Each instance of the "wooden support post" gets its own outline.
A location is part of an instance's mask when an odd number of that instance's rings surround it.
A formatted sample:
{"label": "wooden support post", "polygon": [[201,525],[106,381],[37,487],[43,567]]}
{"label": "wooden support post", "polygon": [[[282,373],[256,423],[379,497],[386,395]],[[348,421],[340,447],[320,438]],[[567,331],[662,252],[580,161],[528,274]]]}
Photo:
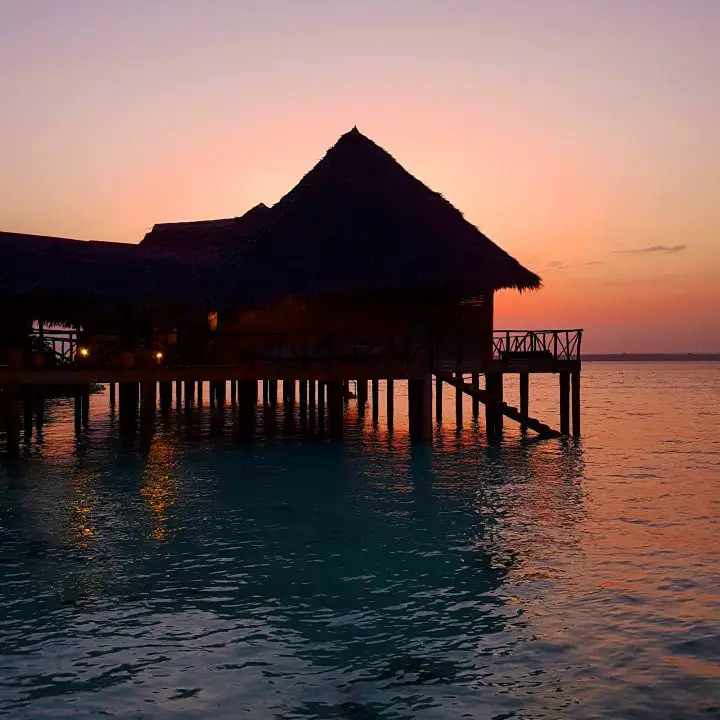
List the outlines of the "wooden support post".
{"label": "wooden support post", "polygon": [[202,380],[197,381],[197,403],[198,407],[203,407],[203,396],[204,384]]}
{"label": "wooden support post", "polygon": [[76,435],[80,432],[82,424],[82,418],[83,414],[82,407],[82,391],[81,386],[78,385],[73,388],[74,398],[74,424]]}
{"label": "wooden support post", "polygon": [[[519,410],[524,417],[529,415],[529,372],[522,372],[519,376],[520,404]],[[527,426],[521,423],[521,431],[524,432],[527,430]]]}
{"label": "wooden support post", "polygon": [[368,381],[364,379],[358,379],[356,382],[356,392],[359,415],[364,415],[365,405],[367,404],[368,396]]}
{"label": "wooden support post", "polygon": [[36,389],[36,403],[35,407],[36,415],[36,427],[39,434],[41,432],[44,425],[45,399],[45,388],[41,386]]}
{"label": "wooden support post", "polygon": [[138,405],[139,387],[138,383],[119,383],[119,402],[120,432],[122,441],[126,443],[133,441],[137,428],[137,419]]}
{"label": "wooden support post", "polygon": [[24,419],[23,442],[27,445],[31,443],[32,439],[34,406],[34,388],[31,386],[26,386],[23,390],[23,411]]}
{"label": "wooden support post", "polygon": [[435,397],[436,419],[436,423],[442,423],[443,405],[443,382],[441,378],[436,377],[435,382]]}
{"label": "wooden support post", "polygon": [[155,429],[155,415],[157,399],[156,381],[144,381],[140,383],[140,439],[143,449],[148,450],[151,444]]}
{"label": "wooden support post", "polygon": [[317,411],[318,429],[322,432],[325,427],[325,404],[326,384],[322,381],[318,381]]}
{"label": "wooden support post", "polygon": [[[501,414],[493,403],[487,403],[485,408],[486,420],[486,436],[489,442],[500,441],[502,434],[502,424],[500,420]],[[502,399],[502,373],[486,373],[486,390],[491,397],[498,400]]]}
{"label": "wooden support post", "polygon": [[109,385],[109,398],[110,406],[113,407],[116,405],[116,383],[112,382]]}
{"label": "wooden support post", "polygon": [[268,403],[276,407],[278,398],[278,382],[275,378],[267,381],[268,387]]}
{"label": "wooden support post", "polygon": [[432,376],[428,374],[426,378],[408,380],[408,403],[410,438],[413,443],[427,442],[432,440]]}
{"label": "wooden support post", "polygon": [[268,386],[270,381],[263,379],[262,382],[262,397],[263,407],[266,407],[269,403],[269,390]]}
{"label": "wooden support post", "polygon": [[572,429],[574,437],[580,437],[581,433],[581,386],[580,369],[572,372],[571,376],[572,384]]}
{"label": "wooden support post", "polygon": [[308,390],[308,383],[305,379],[298,382],[299,390],[299,404],[301,413],[305,414],[307,412]]}
{"label": "wooden support post", "polygon": [[195,398],[195,381],[185,381],[185,399],[184,397],[186,409],[190,407],[194,404]]}
{"label": "wooden support post", "polygon": [[387,420],[388,430],[392,430],[394,423],[394,379],[389,379],[386,381],[387,387],[386,386],[387,402]]}
{"label": "wooden support post", "polygon": [[15,459],[19,457],[20,451],[19,405],[18,393],[18,387],[15,383],[4,386],[3,395],[3,400],[4,418],[6,433],[6,454],[9,459]]}
{"label": "wooden support post", "polygon": [[[479,414],[479,401],[476,397],[472,397],[472,412],[473,418],[478,418]],[[472,373],[471,385],[475,389],[479,389],[479,373]]]}
{"label": "wooden support post", "polygon": [[170,411],[172,403],[172,383],[167,381],[159,382],[160,409],[161,408],[161,413],[166,414]]}
{"label": "wooden support post", "polygon": [[343,385],[342,381],[332,381],[326,383],[327,391],[328,419],[328,425],[331,437],[336,438],[342,438],[344,430],[344,418]]}
{"label": "wooden support post", "polygon": [[226,398],[227,386],[226,381],[222,380],[216,382],[215,386],[216,406],[217,408],[222,409],[225,407],[226,402]]}
{"label": "wooden support post", "polygon": [[309,406],[311,414],[314,414],[316,411],[317,399],[316,397],[317,385],[316,381],[312,380],[308,382],[308,394]]}
{"label": "wooden support post", "polygon": [[82,385],[81,396],[82,419],[83,425],[87,426],[89,422],[90,408],[90,389],[88,385]]}
{"label": "wooden support post", "polygon": [[377,379],[373,379],[371,384],[372,396],[372,421],[374,425],[377,425],[379,421],[379,382]]}
{"label": "wooden support post", "polygon": [[569,435],[570,431],[570,373],[564,371],[559,374],[560,388],[560,432],[564,435]]}
{"label": "wooden support post", "polygon": [[230,383],[231,405],[236,405],[238,400],[238,392],[237,381],[231,379]]}
{"label": "wooden support post", "polygon": [[285,403],[292,405],[295,403],[296,389],[296,385],[295,380],[285,379],[283,381],[283,398]]}
{"label": "wooden support post", "polygon": [[[456,400],[455,404],[456,416],[456,423],[458,428],[461,428],[463,423],[463,394],[461,389],[458,386],[456,389]],[[463,378],[462,373],[458,371],[455,374],[456,379],[462,384]]]}
{"label": "wooden support post", "polygon": [[254,433],[256,424],[258,393],[258,386],[256,380],[245,380],[243,381],[237,381],[237,397],[239,428],[241,435],[248,435]]}
{"label": "wooden support post", "polygon": [[176,407],[179,409],[182,403],[182,381],[178,380],[175,383],[176,403]]}

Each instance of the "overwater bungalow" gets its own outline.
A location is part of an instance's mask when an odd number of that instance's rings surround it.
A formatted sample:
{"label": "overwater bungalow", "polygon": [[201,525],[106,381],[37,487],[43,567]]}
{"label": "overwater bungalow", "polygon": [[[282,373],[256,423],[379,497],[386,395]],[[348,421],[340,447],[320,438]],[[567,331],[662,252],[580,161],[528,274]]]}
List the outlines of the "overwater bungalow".
{"label": "overwater bungalow", "polygon": [[[528,383],[531,372],[557,373],[560,378],[560,433],[570,433],[570,390],[572,377],[573,432],[580,434],[580,330],[496,330],[493,323],[494,293],[509,288],[522,292],[538,289],[542,280],[490,240],[445,199],[403,169],[390,154],[353,128],[272,208],[261,205],[234,219],[157,224],[138,245],[78,241],[0,232],[0,334],[0,373],[9,447],[14,443],[17,388],[64,383],[120,383],[121,406],[136,414],[139,395],[154,408],[157,382],[165,398],[175,381],[193,389],[198,381],[211,381],[216,403],[223,404],[228,380],[239,405],[256,407],[258,381],[263,381],[268,403],[277,395],[277,380],[301,383],[301,394],[311,390],[333,433],[342,433],[343,382],[358,380],[358,402],[365,402],[368,381],[392,380],[409,380],[410,433],[418,440],[431,439],[433,376],[439,394],[443,381],[485,406],[488,438],[499,439],[504,416],[547,436],[552,428],[528,415]],[[516,409],[503,402],[503,376],[510,372],[520,377],[521,403]],[[61,321],[65,329],[47,329]]]}

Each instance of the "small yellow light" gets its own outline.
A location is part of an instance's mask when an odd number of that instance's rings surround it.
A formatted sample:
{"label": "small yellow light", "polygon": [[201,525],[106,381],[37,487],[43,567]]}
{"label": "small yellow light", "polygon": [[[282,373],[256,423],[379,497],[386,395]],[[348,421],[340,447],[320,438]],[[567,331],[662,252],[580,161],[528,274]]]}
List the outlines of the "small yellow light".
{"label": "small yellow light", "polygon": [[161,361],[164,357],[164,353],[161,351],[159,351],[155,353],[155,358],[159,361]]}
{"label": "small yellow light", "polygon": [[79,348],[79,354],[83,357],[88,357],[90,353],[89,349],[86,347],[83,347]]}

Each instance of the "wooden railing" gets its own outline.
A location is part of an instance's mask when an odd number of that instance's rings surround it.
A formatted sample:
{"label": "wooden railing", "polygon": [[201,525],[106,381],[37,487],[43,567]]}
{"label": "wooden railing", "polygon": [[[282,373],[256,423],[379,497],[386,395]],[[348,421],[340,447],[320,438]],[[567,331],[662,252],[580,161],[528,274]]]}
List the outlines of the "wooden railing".
{"label": "wooden railing", "polygon": [[34,352],[41,354],[51,359],[51,364],[62,366],[71,364],[75,359],[78,347],[78,333],[74,330],[64,330],[48,329],[41,331],[34,329],[31,333],[31,344]]}
{"label": "wooden railing", "polygon": [[543,359],[567,361],[576,361],[580,359],[582,332],[581,328],[573,330],[497,330],[493,332],[493,359],[498,360],[529,359]]}
{"label": "wooden railing", "polygon": [[[490,343],[479,334],[471,331],[434,333],[420,331],[401,336],[361,336],[351,333],[346,336],[335,333],[247,333],[220,330],[196,335],[173,333],[174,339],[170,345],[168,333],[157,336],[149,345],[150,349],[162,351],[165,366],[226,365],[249,361],[358,361],[371,358],[402,359],[409,360],[420,354],[426,354],[436,362],[462,362],[473,358],[490,359]],[[579,361],[582,330],[495,330],[492,337],[492,359],[496,361],[530,360]],[[119,335],[93,336],[86,346],[75,330],[46,330],[41,334],[35,329],[30,338],[35,351],[53,357],[51,364],[57,366],[80,364],[86,367],[106,367],[117,364],[120,351]],[[80,346],[88,348],[88,357],[82,357],[79,351]]]}

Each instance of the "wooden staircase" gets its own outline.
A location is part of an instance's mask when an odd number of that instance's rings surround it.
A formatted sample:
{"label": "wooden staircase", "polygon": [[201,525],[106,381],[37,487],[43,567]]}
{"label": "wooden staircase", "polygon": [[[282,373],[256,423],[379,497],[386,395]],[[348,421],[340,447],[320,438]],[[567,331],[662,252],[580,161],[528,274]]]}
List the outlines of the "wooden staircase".
{"label": "wooden staircase", "polygon": [[536,432],[543,438],[555,438],[563,436],[560,432],[543,423],[537,419],[521,413],[519,409],[495,398],[486,391],[475,387],[469,383],[465,382],[461,377],[457,377],[448,371],[437,369],[433,372],[437,378],[458,389],[482,403],[497,410],[504,416]]}

